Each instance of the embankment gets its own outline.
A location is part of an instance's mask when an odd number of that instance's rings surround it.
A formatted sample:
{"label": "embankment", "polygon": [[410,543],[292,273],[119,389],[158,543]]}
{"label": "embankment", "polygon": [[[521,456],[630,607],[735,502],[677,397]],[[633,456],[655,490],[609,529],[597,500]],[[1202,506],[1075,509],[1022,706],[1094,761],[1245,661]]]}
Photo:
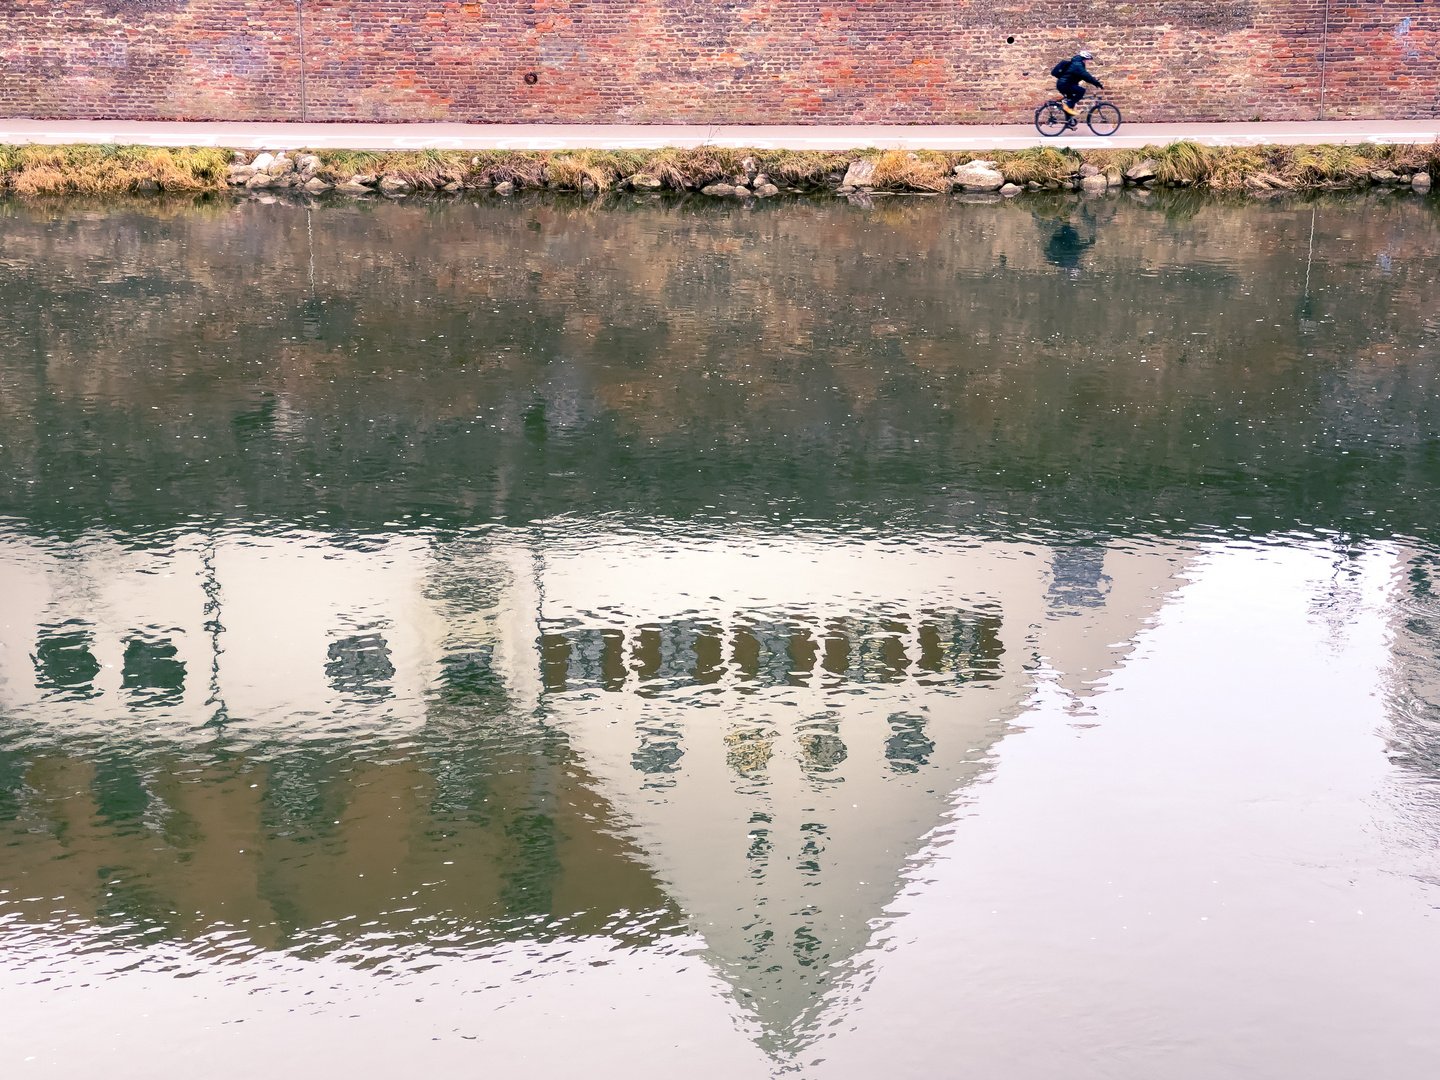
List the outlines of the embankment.
{"label": "embankment", "polygon": [[392,152],[330,151],[250,154],[223,149],[92,146],[0,146],[0,191],[25,196],[178,192],[287,193],[314,196],[409,196],[415,193],[485,191],[506,197],[526,188],[574,191],[589,197],[613,190],[692,192],[719,198],[765,198],[783,193],[954,192],[1017,194],[1026,191],[1070,189],[1096,192],[1125,185],[1188,187],[1261,196],[1289,190],[1329,190],[1384,186],[1427,190],[1440,168],[1440,143],[1409,145],[1214,147],[1183,141],[1159,148],[1082,150],[1050,148],[990,152],[888,151],[806,152],[708,147],[643,151],[438,151]]}

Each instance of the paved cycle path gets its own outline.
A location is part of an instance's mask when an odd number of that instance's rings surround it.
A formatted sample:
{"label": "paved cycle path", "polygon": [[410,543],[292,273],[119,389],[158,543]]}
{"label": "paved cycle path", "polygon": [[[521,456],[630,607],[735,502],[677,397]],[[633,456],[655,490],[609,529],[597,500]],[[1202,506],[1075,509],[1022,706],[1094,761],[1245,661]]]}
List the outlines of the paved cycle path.
{"label": "paved cycle path", "polygon": [[248,122],[64,121],[0,119],[0,143],[23,144],[111,143],[162,146],[220,146],[244,149],[337,148],[377,150],[438,148],[459,150],[696,147],[704,145],[805,150],[844,150],[871,147],[905,149],[960,150],[1018,149],[1042,145],[1083,148],[1138,147],[1188,139],[1211,145],[1350,143],[1428,143],[1440,138],[1440,119],[1405,121],[1352,121],[1126,124],[1110,138],[1094,137],[1082,126],[1079,132],[1048,140],[1028,125],[788,125],[626,125],[409,123],[405,124]]}

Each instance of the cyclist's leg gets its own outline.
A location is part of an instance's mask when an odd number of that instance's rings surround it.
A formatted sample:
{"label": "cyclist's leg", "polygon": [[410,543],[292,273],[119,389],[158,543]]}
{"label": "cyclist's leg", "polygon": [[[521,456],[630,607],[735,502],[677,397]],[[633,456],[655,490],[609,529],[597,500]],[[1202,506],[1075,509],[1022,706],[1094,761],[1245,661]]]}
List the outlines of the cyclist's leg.
{"label": "cyclist's leg", "polygon": [[1079,115],[1078,104],[1083,97],[1085,92],[1084,88],[1081,84],[1057,83],[1057,89],[1063,94],[1064,102],[1063,107],[1068,115],[1074,117]]}

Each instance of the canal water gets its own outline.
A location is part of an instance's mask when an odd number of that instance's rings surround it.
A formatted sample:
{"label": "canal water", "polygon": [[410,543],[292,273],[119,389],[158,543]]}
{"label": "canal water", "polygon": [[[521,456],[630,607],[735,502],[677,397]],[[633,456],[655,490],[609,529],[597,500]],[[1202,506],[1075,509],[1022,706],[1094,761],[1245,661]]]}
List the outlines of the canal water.
{"label": "canal water", "polygon": [[0,1056],[6,1076],[273,1076],[915,1077],[1404,1080],[1434,1075],[1440,1016],[1440,498],[1440,204],[1410,196],[1235,203],[1174,192],[1082,202],[1065,195],[1003,203],[912,197],[741,205],[639,198],[306,206],[273,201],[0,203]]}

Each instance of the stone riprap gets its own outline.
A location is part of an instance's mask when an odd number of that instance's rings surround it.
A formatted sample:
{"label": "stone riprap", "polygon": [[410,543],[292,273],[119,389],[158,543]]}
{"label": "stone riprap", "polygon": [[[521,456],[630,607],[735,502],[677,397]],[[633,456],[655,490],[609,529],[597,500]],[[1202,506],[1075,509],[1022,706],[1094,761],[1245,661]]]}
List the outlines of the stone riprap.
{"label": "stone riprap", "polygon": [[[918,190],[940,193],[1013,197],[1027,191],[1072,190],[1095,196],[1123,186],[1139,191],[1158,186],[1191,187],[1198,181],[1176,175],[1154,157],[1140,157],[1124,167],[1108,161],[1103,167],[1074,154],[1060,158],[1070,164],[1055,170],[1047,181],[1019,183],[1006,177],[1006,165],[994,159],[977,158],[954,165],[949,174],[920,188],[901,182],[882,183],[879,157],[841,158],[830,171],[817,173],[813,181],[781,189],[752,157],[746,157],[729,177],[703,183],[673,177],[668,185],[647,171],[635,171],[604,186],[642,194],[668,190],[718,199],[768,198],[786,191],[795,194],[832,192],[862,201],[872,195]],[[262,152],[251,157],[237,150],[227,179],[233,189],[263,192],[293,189],[314,195],[405,197],[422,191],[455,195],[468,190],[489,191],[502,196],[514,195],[526,187],[523,181],[508,179],[496,182],[482,173],[468,174],[446,166],[422,174],[389,172],[334,177],[319,155]],[[1356,166],[1346,177],[1309,185],[1261,168],[1230,179],[1225,188],[1259,197],[1306,187],[1343,188],[1409,188],[1424,194],[1431,186],[1430,173],[1416,168],[1372,168]],[[541,172],[533,188],[576,191],[586,198],[597,197],[602,189],[590,175],[552,167],[575,165],[569,157],[563,155]],[[934,164],[909,152],[903,165],[934,168]]]}
{"label": "stone riprap", "polygon": [[435,4],[416,0],[103,0],[73,5],[47,0],[10,0],[0,52],[0,113],[11,117],[593,123],[961,123],[1023,121],[1050,89],[1050,66],[1083,47],[1096,52],[1095,70],[1131,121],[1431,117],[1440,80],[1440,19],[1433,4],[1404,0],[1159,0],[1116,5],[1090,0],[1057,0],[1005,5],[902,0],[834,3],[818,0],[726,4],[671,0],[451,0]]}

